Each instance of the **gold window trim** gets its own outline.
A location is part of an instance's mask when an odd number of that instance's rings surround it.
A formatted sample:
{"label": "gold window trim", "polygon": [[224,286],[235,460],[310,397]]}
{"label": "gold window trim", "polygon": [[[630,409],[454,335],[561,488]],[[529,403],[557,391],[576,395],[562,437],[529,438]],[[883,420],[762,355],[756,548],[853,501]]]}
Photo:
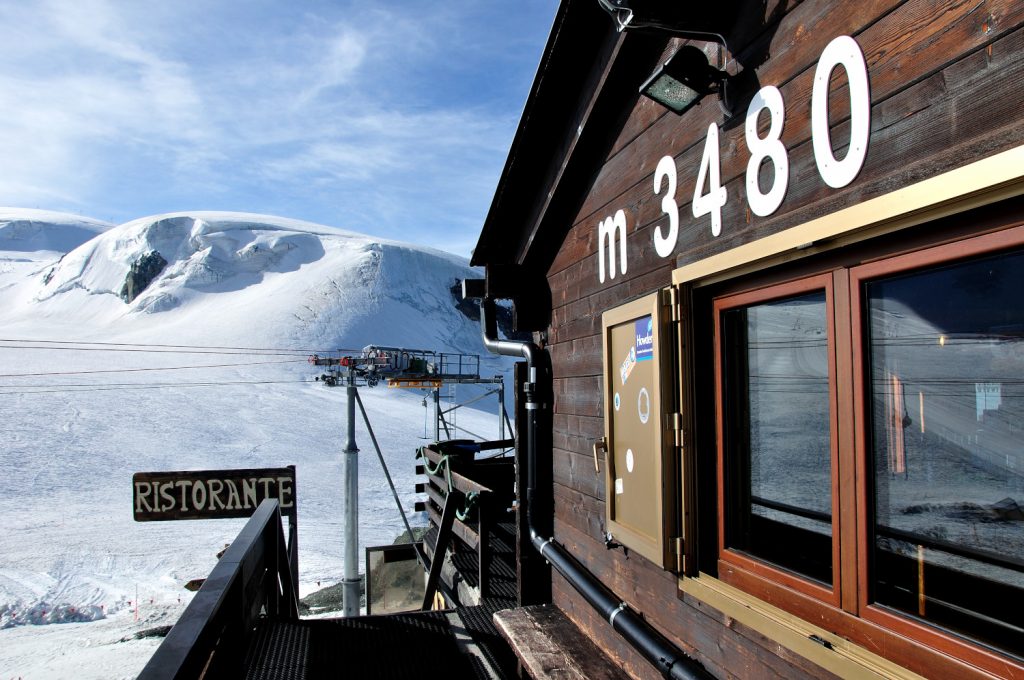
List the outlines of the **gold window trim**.
{"label": "gold window trim", "polygon": [[[853,677],[907,680],[919,680],[923,677],[859,646],[704,573],[700,573],[697,578],[680,579],[681,590],[715,609],[840,677]],[[814,640],[813,636],[830,644],[830,649]]]}

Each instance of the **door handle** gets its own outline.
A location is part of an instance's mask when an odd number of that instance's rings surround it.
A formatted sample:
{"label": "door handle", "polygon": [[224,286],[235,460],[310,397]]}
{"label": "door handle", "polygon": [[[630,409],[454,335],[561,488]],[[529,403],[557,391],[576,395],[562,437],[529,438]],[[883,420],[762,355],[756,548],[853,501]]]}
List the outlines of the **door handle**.
{"label": "door handle", "polygon": [[600,472],[598,451],[600,451],[606,454],[607,452],[607,441],[605,437],[603,437],[596,440],[593,445],[593,455],[595,468],[595,472]]}

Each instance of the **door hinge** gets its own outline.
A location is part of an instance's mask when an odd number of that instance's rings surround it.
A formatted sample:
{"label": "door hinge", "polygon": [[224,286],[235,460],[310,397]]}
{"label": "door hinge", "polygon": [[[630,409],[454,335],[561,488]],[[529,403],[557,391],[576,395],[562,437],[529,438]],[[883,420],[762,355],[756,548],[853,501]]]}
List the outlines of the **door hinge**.
{"label": "door hinge", "polygon": [[674,445],[678,450],[682,451],[684,444],[684,431],[683,418],[681,413],[676,412],[671,414],[671,430],[673,431],[674,441]]}
{"label": "door hinge", "polygon": [[684,573],[685,562],[684,551],[684,542],[682,536],[674,538],[675,545],[676,567],[676,571],[681,574]]}
{"label": "door hinge", "polygon": [[669,317],[673,324],[677,324],[681,322],[682,314],[679,292],[677,287],[673,286],[668,288],[663,289],[663,304],[669,308]]}

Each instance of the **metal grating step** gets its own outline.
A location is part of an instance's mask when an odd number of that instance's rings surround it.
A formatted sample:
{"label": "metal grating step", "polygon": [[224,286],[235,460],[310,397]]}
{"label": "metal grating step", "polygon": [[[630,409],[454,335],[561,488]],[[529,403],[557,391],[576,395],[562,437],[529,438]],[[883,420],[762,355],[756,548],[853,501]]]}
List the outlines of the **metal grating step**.
{"label": "metal grating step", "polygon": [[493,621],[493,615],[496,610],[505,608],[503,604],[491,603],[473,607],[462,607],[454,612],[492,668],[496,678],[511,680],[518,677],[517,671],[518,661],[507,642],[500,634]]}
{"label": "metal grating step", "polygon": [[[481,601],[497,600],[500,609],[515,606],[517,599],[514,542],[514,523],[498,523],[492,529],[489,545],[492,557],[489,568],[489,583],[488,592],[480,594]],[[473,551],[461,550],[452,555],[452,562],[459,573],[468,585],[474,588],[479,587],[477,554]]]}
{"label": "metal grating step", "polygon": [[422,613],[340,619],[302,620],[289,622],[264,621],[258,627],[246,658],[245,680],[312,680],[341,677],[369,677],[387,679],[421,678],[435,670],[448,677],[469,678],[484,677],[460,647],[445,612]]}
{"label": "metal grating step", "polygon": [[267,622],[258,625],[247,655],[245,665],[246,671],[245,676],[246,680],[306,680],[307,674],[310,628],[299,622]]}

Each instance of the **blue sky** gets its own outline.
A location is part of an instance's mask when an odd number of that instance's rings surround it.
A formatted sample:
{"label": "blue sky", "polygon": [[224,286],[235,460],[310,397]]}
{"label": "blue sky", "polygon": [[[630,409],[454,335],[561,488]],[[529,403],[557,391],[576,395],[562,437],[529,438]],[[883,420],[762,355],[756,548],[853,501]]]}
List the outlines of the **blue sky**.
{"label": "blue sky", "polygon": [[553,20],[558,0],[401,1],[135,0],[0,1],[0,205],[66,211],[118,223],[143,216],[183,210],[233,210],[291,217],[431,246],[466,255],[475,244]]}

